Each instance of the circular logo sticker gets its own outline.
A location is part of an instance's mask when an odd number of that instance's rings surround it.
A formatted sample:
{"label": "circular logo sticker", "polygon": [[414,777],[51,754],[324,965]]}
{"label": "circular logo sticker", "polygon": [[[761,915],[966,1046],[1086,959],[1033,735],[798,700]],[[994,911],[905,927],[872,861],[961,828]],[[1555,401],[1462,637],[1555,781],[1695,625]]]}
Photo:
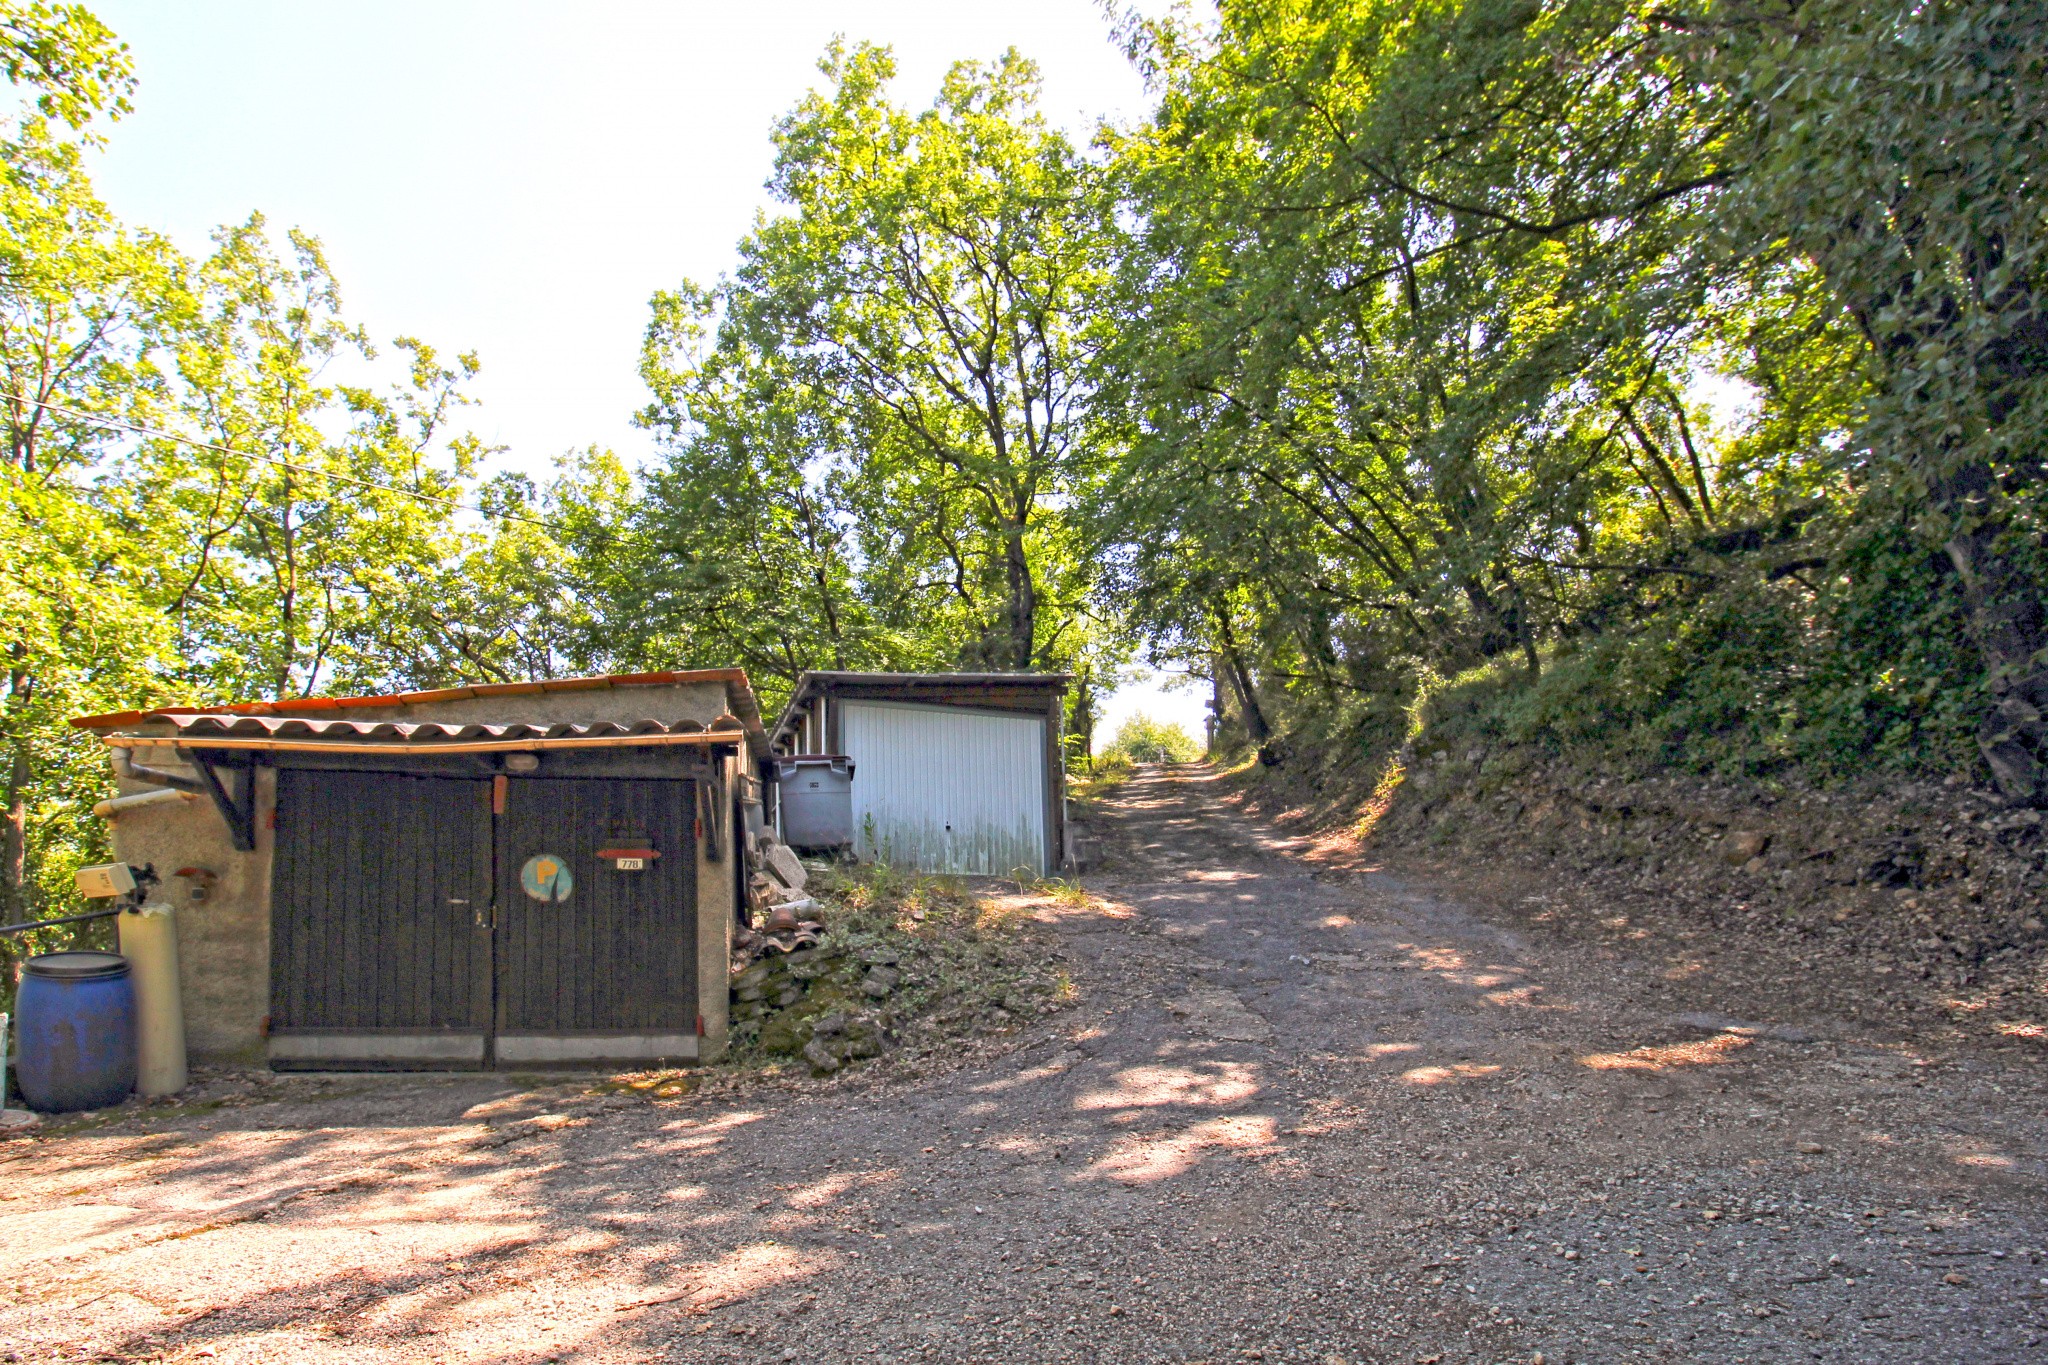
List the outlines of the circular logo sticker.
{"label": "circular logo sticker", "polygon": [[568,900],[574,887],[573,875],[565,859],[550,853],[542,853],[528,859],[522,867],[520,879],[522,887],[531,898],[546,903],[558,903]]}

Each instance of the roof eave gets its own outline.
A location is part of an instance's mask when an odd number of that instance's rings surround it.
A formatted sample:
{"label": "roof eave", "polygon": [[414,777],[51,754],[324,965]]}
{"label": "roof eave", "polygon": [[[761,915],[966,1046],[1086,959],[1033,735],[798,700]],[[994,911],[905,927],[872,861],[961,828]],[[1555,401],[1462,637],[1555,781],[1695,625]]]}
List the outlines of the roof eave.
{"label": "roof eave", "polygon": [[773,730],[768,732],[769,750],[791,731],[796,711],[829,685],[841,683],[886,685],[892,683],[935,685],[1040,687],[1047,691],[1063,691],[1075,678],[1072,673],[907,673],[830,670],[808,670],[799,674],[794,689]]}
{"label": "roof eave", "polygon": [[176,706],[75,717],[72,726],[105,734],[180,715],[227,714],[259,716],[382,706],[430,704],[468,699],[596,690],[610,687],[672,685],[711,682],[724,683],[730,708],[743,727],[747,744],[757,760],[765,760],[773,750],[747,672],[736,668],[675,670],[468,685],[452,688],[379,695],[235,703],[212,707]]}

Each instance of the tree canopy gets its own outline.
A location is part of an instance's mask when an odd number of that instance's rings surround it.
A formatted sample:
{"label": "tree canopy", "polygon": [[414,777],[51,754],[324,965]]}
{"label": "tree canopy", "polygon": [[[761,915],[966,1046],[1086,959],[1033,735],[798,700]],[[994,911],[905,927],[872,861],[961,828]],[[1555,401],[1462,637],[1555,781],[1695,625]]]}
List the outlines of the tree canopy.
{"label": "tree canopy", "polygon": [[[1138,28],[1131,44],[1160,87],[1158,115],[1115,148],[1134,227],[1121,258],[1115,375],[1125,437],[1109,520],[1127,528],[1115,581],[1133,621],[1192,652],[1220,655],[1256,738],[1273,706],[1362,693],[1398,701],[1430,676],[1513,660],[1531,689],[1606,688],[1578,709],[1627,719],[1663,758],[1856,764],[1875,749],[1925,761],[1970,711],[1993,775],[2015,796],[2041,790],[2040,319],[2037,302],[2043,20],[2025,7],[1882,3],[1709,4],[1685,13],[1631,0],[1225,4],[1211,32],[1174,20]],[[1565,680],[1539,681],[1547,662],[1574,665]]]}
{"label": "tree canopy", "polygon": [[1485,690],[1485,725],[1515,740],[1594,747],[1642,763],[1833,776],[1886,767],[1973,773],[2017,801],[2048,801],[2047,322],[2041,307],[2048,119],[2048,14],[2038,6],[1915,0],[1243,0],[1126,29],[1155,99],[1149,117],[1083,144],[1045,119],[1036,68],[1017,52],[955,66],[926,101],[902,96],[887,49],[842,41],[823,54],[820,84],[774,125],[771,200],[723,277],[657,293],[640,349],[650,461],[598,448],[562,452],[545,478],[504,469],[464,419],[481,356],[354,324],[318,236],[244,213],[197,258],[107,211],[88,176],[95,147],[137,94],[126,48],[82,6],[2,1],[0,64],[20,99],[0,136],[0,614],[8,663],[0,711],[7,789],[0,893],[11,916],[52,907],[104,834],[84,813],[109,776],[66,717],[160,701],[352,691],[617,669],[742,664],[772,701],[805,668],[1068,670],[1072,730],[1085,751],[1097,695],[1137,653],[1214,677],[1233,733],[1284,762],[1290,733],[1390,744],[1446,688]]}
{"label": "tree canopy", "polygon": [[668,448],[633,524],[669,607],[682,607],[735,657],[783,679],[810,665],[1040,669],[1076,659],[1090,649],[1092,572],[1073,511],[1091,479],[1084,427],[1104,318],[1093,307],[1110,265],[1100,172],[1037,113],[1038,72],[1017,54],[953,68],[931,108],[913,113],[888,98],[894,60],[883,48],[836,45],[820,65],[827,83],[777,124],[771,190],[780,206],[740,243],[738,268],[714,288],[687,287],[657,296],[642,369],[656,398],[643,418]]}

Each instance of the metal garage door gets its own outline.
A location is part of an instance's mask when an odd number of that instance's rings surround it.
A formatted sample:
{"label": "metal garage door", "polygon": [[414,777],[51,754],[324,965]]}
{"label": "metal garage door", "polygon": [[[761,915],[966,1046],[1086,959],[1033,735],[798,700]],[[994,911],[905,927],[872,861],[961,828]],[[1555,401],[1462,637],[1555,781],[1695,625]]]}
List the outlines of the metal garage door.
{"label": "metal garage door", "polygon": [[842,746],[855,765],[852,787],[856,853],[862,857],[919,870],[998,875],[1024,870],[1035,876],[1046,869],[1046,719],[914,704],[849,701],[842,705]]}

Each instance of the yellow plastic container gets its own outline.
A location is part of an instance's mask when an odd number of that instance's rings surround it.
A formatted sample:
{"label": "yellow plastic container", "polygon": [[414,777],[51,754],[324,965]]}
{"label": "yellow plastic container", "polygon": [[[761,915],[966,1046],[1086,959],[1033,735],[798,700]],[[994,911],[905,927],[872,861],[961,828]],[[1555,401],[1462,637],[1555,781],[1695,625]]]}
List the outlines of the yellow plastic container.
{"label": "yellow plastic container", "polygon": [[131,963],[137,1022],[137,1093],[145,1098],[168,1095],[183,1089],[189,1081],[180,987],[175,909],[167,904],[152,904],[116,916],[121,952]]}

